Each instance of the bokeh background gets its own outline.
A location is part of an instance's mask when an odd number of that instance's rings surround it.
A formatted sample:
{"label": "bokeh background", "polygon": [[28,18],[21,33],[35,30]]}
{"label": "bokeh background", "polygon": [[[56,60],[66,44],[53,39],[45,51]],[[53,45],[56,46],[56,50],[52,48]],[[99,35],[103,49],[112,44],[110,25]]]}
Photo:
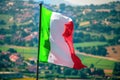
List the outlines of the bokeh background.
{"label": "bokeh background", "polygon": [[40,63],[39,66],[39,79],[42,80],[71,80],[90,79],[99,80],[97,79],[113,80],[120,79],[120,1],[118,0],[98,0],[100,1],[93,0],[39,0],[0,0],[0,80],[35,80],[36,76],[37,61],[38,47],[38,40],[39,16],[40,14],[39,9],[39,3],[42,1],[44,6],[45,6],[49,9],[56,12],[59,12],[67,16],[72,18],[74,23],[74,36],[73,38],[75,50],[76,53],[82,61],[87,67],[87,68],[79,70],[72,69],[67,67],[59,66],[53,64],[47,63]]}

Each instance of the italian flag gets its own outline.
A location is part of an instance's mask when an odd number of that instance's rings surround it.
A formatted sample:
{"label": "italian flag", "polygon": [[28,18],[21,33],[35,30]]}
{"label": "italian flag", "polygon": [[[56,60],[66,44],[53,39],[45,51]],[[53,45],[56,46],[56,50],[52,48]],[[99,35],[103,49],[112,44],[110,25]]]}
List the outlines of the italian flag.
{"label": "italian flag", "polygon": [[81,61],[75,54],[74,48],[73,45],[72,37],[74,26],[71,18],[65,16],[59,13],[53,12],[47,9],[43,6],[42,7],[41,18],[41,22],[40,26],[41,24],[40,35],[40,45],[39,43],[40,47],[39,60],[41,62],[47,62],[63,66],[66,66],[71,68],[80,69],[85,67],[87,67],[83,65]]}

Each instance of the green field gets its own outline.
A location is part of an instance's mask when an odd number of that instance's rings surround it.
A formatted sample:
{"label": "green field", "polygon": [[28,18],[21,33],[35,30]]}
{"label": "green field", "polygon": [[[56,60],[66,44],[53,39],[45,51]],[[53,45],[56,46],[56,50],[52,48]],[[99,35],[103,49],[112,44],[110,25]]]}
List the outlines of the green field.
{"label": "green field", "polygon": [[89,67],[90,67],[91,63],[92,65],[93,63],[96,68],[107,69],[113,69],[114,67],[114,65],[115,61],[108,60],[100,58],[96,58],[88,56],[80,55],[79,53],[78,57],[79,56],[83,63],[84,64]]}
{"label": "green field", "polygon": [[3,20],[8,21],[11,16],[10,15],[0,14],[0,20]]}
{"label": "green field", "polygon": [[113,23],[109,25],[113,28],[120,28],[120,23],[113,24]]}
{"label": "green field", "polygon": [[9,20],[12,16],[11,15],[1,14],[0,15],[0,20],[4,20],[6,23],[6,25],[0,25],[0,28],[7,28],[14,23],[9,21]]}
{"label": "green field", "polygon": [[21,54],[26,58],[32,57],[36,57],[38,52],[37,48],[33,47],[23,47],[13,46],[9,46],[5,45],[7,46],[0,46],[0,50],[5,51],[6,51],[10,48],[14,48],[17,52]]}
{"label": "green field", "polygon": [[[95,64],[93,65],[97,68],[108,69],[113,69],[114,67],[114,65],[115,61],[108,60],[100,58],[96,58],[88,56],[86,56],[78,54],[78,55],[81,59],[83,63],[84,64],[89,67],[91,64]],[[6,51],[10,48],[15,48],[13,49],[17,50],[17,52],[21,53],[26,59],[32,57],[37,57],[37,51],[38,53],[37,48],[33,47],[23,47],[13,46],[9,46],[5,45],[7,46],[2,46],[1,45],[0,50],[5,51]]]}
{"label": "green field", "polygon": [[[36,78],[21,78],[19,79],[10,79],[13,80],[36,80]],[[38,79],[41,80],[49,80],[47,79],[43,78],[45,79]]]}
{"label": "green field", "polygon": [[28,21],[23,23],[17,23],[17,26],[21,26],[28,25],[31,23],[33,23],[33,21],[31,20]]}
{"label": "green field", "polygon": [[109,43],[105,42],[85,42],[81,43],[75,43],[74,46],[75,48],[80,47],[89,47],[98,46],[107,45]]}
{"label": "green field", "polygon": [[[21,78],[19,79],[11,79],[14,80],[36,80],[36,78]],[[40,80],[41,80],[41,79],[40,78]]]}
{"label": "green field", "polygon": [[99,33],[91,32],[83,31],[79,31],[85,34],[90,34],[92,36],[96,36],[100,37],[102,34],[107,40],[112,39],[118,35],[114,34],[110,35],[105,33]]}

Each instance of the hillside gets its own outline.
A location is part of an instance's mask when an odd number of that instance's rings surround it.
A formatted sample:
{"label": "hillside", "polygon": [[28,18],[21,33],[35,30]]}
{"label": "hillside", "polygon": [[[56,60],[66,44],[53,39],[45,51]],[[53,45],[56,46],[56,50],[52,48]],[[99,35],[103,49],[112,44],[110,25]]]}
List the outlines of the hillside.
{"label": "hillside", "polygon": [[[118,0],[117,2],[113,2],[106,4],[98,5],[76,6],[72,6],[64,4],[56,5],[49,5],[45,4],[48,8],[54,11],[61,12],[61,13],[70,17],[73,19],[75,28],[74,29],[74,39],[73,37],[75,47],[78,51],[88,53],[86,54],[90,54],[102,56],[109,56],[110,52],[106,50],[111,46],[115,46],[120,45],[120,20],[119,14],[120,12],[120,3]],[[16,1],[12,0],[10,1],[6,1],[2,0],[0,4],[1,8],[0,9],[0,45],[9,45],[24,46],[37,47],[38,39],[38,32],[39,14],[39,7],[38,3],[31,0],[32,1]],[[114,58],[116,57],[111,57]]]}
{"label": "hillside", "polygon": [[[96,5],[74,6],[64,4],[54,5],[44,4],[47,8],[53,11],[59,12],[72,18],[72,19],[74,23],[74,36],[73,38],[74,46],[77,52],[76,52],[78,56],[81,60],[87,67],[87,68],[79,70],[74,69],[47,63],[39,63],[39,76],[41,80],[46,79],[46,80],[51,79],[53,80],[58,78],[61,79],[76,79],[107,80],[115,80],[120,78],[120,24],[120,1],[116,1],[118,2],[113,2],[106,4]],[[9,77],[13,76],[16,77],[15,80],[26,80],[26,78],[28,78],[35,79],[36,75],[37,62],[38,44],[38,37],[39,15],[39,4],[37,3],[32,0],[26,1],[28,0],[22,1],[24,0],[0,0],[0,70],[1,74],[0,75],[0,80],[2,75],[3,79],[11,79]],[[6,74],[12,76],[6,76],[2,73],[7,72],[17,72],[23,75],[20,79],[17,79],[17,77],[11,74]],[[63,1],[58,0],[61,2]]]}

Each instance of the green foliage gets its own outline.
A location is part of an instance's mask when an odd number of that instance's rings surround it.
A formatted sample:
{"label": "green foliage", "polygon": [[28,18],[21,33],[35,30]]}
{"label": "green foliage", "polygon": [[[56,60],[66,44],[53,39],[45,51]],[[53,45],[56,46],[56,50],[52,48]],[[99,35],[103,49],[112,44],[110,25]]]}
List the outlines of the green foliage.
{"label": "green foliage", "polygon": [[5,42],[7,42],[7,44],[11,45],[11,41],[13,40],[11,40],[12,36],[11,38],[12,35],[6,35]]}
{"label": "green foliage", "polygon": [[91,63],[90,68],[94,68],[94,64],[92,64]]}
{"label": "green foliage", "polygon": [[10,48],[6,51],[9,51],[11,53],[17,53],[17,51],[15,49],[11,48]]}
{"label": "green foliage", "polygon": [[99,69],[94,69],[94,70],[93,74],[96,75],[105,76],[104,70],[102,69],[97,68]]}
{"label": "green foliage", "polygon": [[1,35],[10,34],[10,31],[9,30],[4,28],[0,28],[0,33]]}
{"label": "green foliage", "polygon": [[116,24],[111,24],[109,25],[113,28],[119,28],[120,26],[119,27],[120,23],[114,23]]}
{"label": "green foliage", "polygon": [[[75,43],[75,48],[82,52],[86,52],[88,54],[106,56],[107,53],[105,47],[107,46],[116,45],[120,44],[120,42],[118,42],[120,38],[119,33],[120,35],[120,31],[119,20],[120,22],[119,15],[119,11],[116,11],[117,5],[118,3],[118,6],[120,2],[115,2],[117,3],[113,3],[101,5],[78,6],[72,6],[64,4],[60,4],[59,7],[54,5],[55,6],[48,6],[49,8],[51,7],[56,11],[60,12],[72,18],[75,25],[74,31],[74,35],[73,39]],[[29,0],[29,1],[27,5],[23,5],[25,1],[15,0],[17,1],[14,0],[14,5],[12,6],[7,6],[9,1],[1,0],[0,1],[0,7],[1,5],[0,14],[0,35],[4,35],[5,36],[4,40],[0,41],[0,54],[2,51],[6,51],[9,49],[10,52],[16,52],[20,53],[24,58],[25,56],[25,60],[31,57],[37,57],[38,50],[37,47],[33,47],[33,46],[37,46],[37,41],[38,41],[37,37],[31,40],[32,41],[28,41],[22,40],[26,37],[30,35],[34,32],[38,32],[38,24],[39,8],[35,7],[36,3],[33,3],[35,2]],[[94,74],[97,75],[104,76],[103,68],[104,69],[114,69],[113,74],[114,75],[116,76],[120,74],[119,71],[119,64],[114,61],[108,60],[104,58],[98,57],[88,56],[84,56],[79,54],[77,55],[81,58],[82,62],[90,68],[85,69],[83,69],[79,71],[77,71],[73,69],[57,66],[50,64],[44,64],[40,63],[41,68],[40,72],[41,71],[45,72],[40,74],[40,77],[49,80],[45,78],[54,79],[55,77],[70,78],[80,78],[85,79],[92,76],[87,76],[90,75]],[[4,58],[8,61],[9,57],[7,56],[2,57],[4,56],[0,57],[0,67],[5,67],[5,70],[8,70],[6,66],[11,66],[1,62],[5,59],[2,58]],[[113,11],[107,12],[96,12],[97,9],[106,9],[104,8],[109,9]],[[86,21],[90,23],[84,26],[79,26],[80,22],[82,22]],[[36,74],[32,74],[27,71],[28,72],[26,76],[32,77],[36,77]],[[91,9],[91,12],[88,12],[84,14],[82,12],[87,9]],[[89,70],[92,68],[97,68],[93,73]],[[17,47],[19,46],[32,46],[30,47]],[[26,68],[26,66],[21,66],[18,68]],[[22,21],[20,23],[19,21],[22,17]],[[9,45],[18,45],[16,46],[7,46]],[[1,46],[1,45],[5,45],[3,44],[8,44],[5,46]],[[25,16],[26,11],[28,16]],[[98,23],[94,23],[95,20]],[[32,5],[34,6],[29,6],[29,4]],[[105,23],[107,20],[108,24]],[[27,30],[29,31],[27,33],[26,29]],[[115,66],[114,68],[114,64],[115,62]],[[23,78],[23,80],[27,80],[25,79]],[[11,65],[14,66],[14,65],[15,64]],[[44,79],[39,79],[42,80]]]}
{"label": "green foliage", "polygon": [[[68,16],[71,16],[74,22],[75,26],[75,30],[74,37],[73,39],[75,43],[93,42],[105,42],[109,45],[111,45],[114,43],[110,44],[109,42],[115,42],[114,39],[118,40],[119,28],[119,12],[117,11],[116,10],[117,5],[114,5],[115,4],[120,2],[115,2],[117,3],[112,3],[113,5],[109,5],[107,4],[103,6],[104,5],[99,5],[81,6],[72,6],[64,4],[63,3],[59,5],[59,9],[53,8],[57,6],[53,5],[55,6],[48,6],[51,7],[56,11],[63,13]],[[14,5],[6,6],[8,5],[8,1],[2,1],[4,0],[0,1],[5,3],[6,4],[0,3],[1,7],[2,5],[1,10],[2,11],[0,14],[0,22],[3,24],[0,24],[1,27],[0,28],[8,29],[10,30],[3,30],[5,31],[0,30],[0,33],[5,34],[3,35],[11,34],[11,42],[6,42],[10,40],[6,40],[0,43],[3,44],[11,44],[21,46],[35,46],[38,44],[32,40],[30,40],[34,42],[33,43],[31,42],[29,43],[25,41],[21,40],[22,39],[27,36],[31,34],[32,32],[36,31],[38,32],[38,24],[39,9],[35,7],[36,3],[33,1],[28,1],[27,5],[23,5],[24,3],[24,1],[13,1]],[[108,12],[98,12],[95,10],[100,9],[104,9],[105,8],[112,11]],[[85,21],[88,22],[89,22],[89,26],[79,26],[80,23]],[[28,33],[23,30],[26,28],[32,29],[30,30],[32,31]],[[89,11],[84,14],[83,13],[86,9],[90,9],[91,10],[89,13]],[[24,15],[27,11],[28,17]],[[15,38],[18,36],[19,36],[19,40]],[[23,43],[25,44],[20,44],[20,42]],[[113,41],[108,41],[111,39]],[[36,13],[31,13],[31,12],[35,12]],[[96,22],[96,23],[93,22],[97,21]],[[105,23],[108,22],[108,24]],[[29,6],[32,5],[34,6]],[[11,21],[9,20],[12,19]],[[14,25],[14,29],[13,27]],[[116,28],[117,26],[117,30]],[[117,42],[116,44],[118,44]],[[15,35],[16,34],[18,35]]]}
{"label": "green foliage", "polygon": [[[5,14],[0,14],[0,27],[1,25],[0,29],[3,28],[10,28],[8,26],[12,25],[13,22],[10,22],[9,20],[12,16],[8,14],[7,15]],[[2,23],[1,24],[1,22],[2,22]]]}
{"label": "green foliage", "polygon": [[2,51],[3,50],[0,50],[0,54]]}
{"label": "green foliage", "polygon": [[64,73],[64,75],[71,75],[71,73],[72,69],[68,68],[65,68]]}
{"label": "green foliage", "polygon": [[7,23],[3,20],[1,20],[0,23],[1,25],[5,25]]}
{"label": "green foliage", "polygon": [[[96,57],[85,56],[78,54],[77,54],[81,59],[84,64],[89,67],[92,63],[94,66],[94,67],[104,69],[113,69],[114,67],[114,65],[115,61],[105,60],[107,59],[97,58],[98,57],[94,58]],[[36,57],[37,55],[37,48],[33,47],[25,47],[11,46],[2,46],[1,45],[0,50],[5,51],[6,51],[10,48],[14,48],[18,53],[22,53],[20,54],[26,58],[26,59],[32,57]],[[53,69],[52,65],[51,67],[48,68]]]}
{"label": "green foliage", "polygon": [[113,75],[116,76],[120,76],[120,62],[116,62],[113,70]]}
{"label": "green foliage", "polygon": [[109,44],[105,42],[85,42],[83,43],[75,43],[74,45],[77,50],[81,52],[84,52],[88,54],[98,55],[102,56],[106,56],[107,55],[107,51],[105,47]]}
{"label": "green foliage", "polygon": [[88,47],[99,46],[103,46],[109,44],[106,42],[101,42],[97,41],[93,41],[91,42],[86,42],[78,43],[74,43],[75,48],[80,47]]}
{"label": "green foliage", "polygon": [[66,6],[63,2],[61,5],[60,3],[60,7],[61,11],[65,10],[65,6]]}

